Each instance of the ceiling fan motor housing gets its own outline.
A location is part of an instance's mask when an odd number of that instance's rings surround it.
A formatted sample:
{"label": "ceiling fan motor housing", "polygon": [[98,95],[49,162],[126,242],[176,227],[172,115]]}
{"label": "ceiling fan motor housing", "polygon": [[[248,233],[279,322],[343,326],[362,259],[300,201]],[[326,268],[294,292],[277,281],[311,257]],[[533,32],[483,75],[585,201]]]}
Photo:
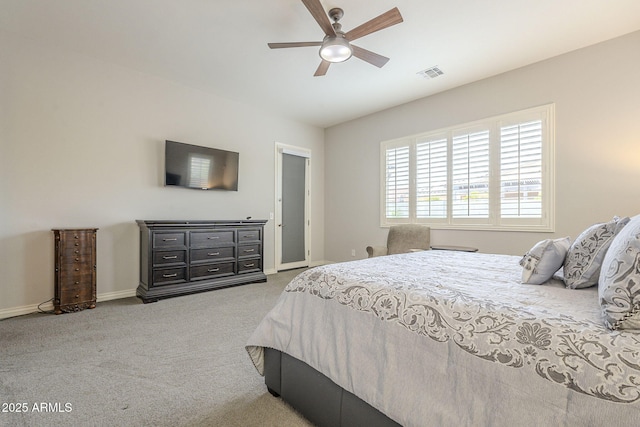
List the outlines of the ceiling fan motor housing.
{"label": "ceiling fan motor housing", "polygon": [[[302,2],[322,29],[325,35],[323,42],[306,42],[268,43],[269,47],[273,49],[296,47],[321,46],[319,53],[322,60],[314,76],[324,76],[331,63],[343,62],[354,56],[379,68],[385,65],[390,59],[352,44],[351,42],[372,33],[403,22],[402,17],[397,7],[390,10],[376,17],[345,33],[338,22],[344,15],[344,11],[340,8],[333,8],[326,12],[319,0],[302,0]],[[335,22],[331,24],[330,18]]]}
{"label": "ceiling fan motor housing", "polygon": [[336,24],[344,15],[344,11],[340,8],[334,8],[330,9],[328,14],[331,18]]}

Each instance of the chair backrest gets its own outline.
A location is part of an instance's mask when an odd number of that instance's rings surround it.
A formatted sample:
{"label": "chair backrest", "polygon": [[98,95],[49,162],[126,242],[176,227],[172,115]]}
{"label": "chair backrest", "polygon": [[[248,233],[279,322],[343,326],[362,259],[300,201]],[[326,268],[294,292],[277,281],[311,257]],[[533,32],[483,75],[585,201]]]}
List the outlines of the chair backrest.
{"label": "chair backrest", "polygon": [[390,226],[387,240],[388,254],[408,253],[412,249],[419,249],[426,250],[430,249],[430,228],[424,225],[408,224]]}

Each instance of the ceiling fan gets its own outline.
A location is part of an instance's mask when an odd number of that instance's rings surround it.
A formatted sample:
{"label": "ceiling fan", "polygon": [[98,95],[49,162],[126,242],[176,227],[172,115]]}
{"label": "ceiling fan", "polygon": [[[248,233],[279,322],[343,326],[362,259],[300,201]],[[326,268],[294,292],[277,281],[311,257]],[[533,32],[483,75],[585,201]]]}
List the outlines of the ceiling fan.
{"label": "ceiling fan", "polygon": [[[324,41],[309,42],[267,43],[271,49],[316,46],[320,46],[321,63],[313,76],[321,76],[325,75],[331,63],[344,62],[353,56],[380,68],[388,62],[389,58],[383,56],[354,45],[350,43],[359,38],[402,22],[403,19],[397,7],[386,12],[345,33],[338,22],[343,17],[344,11],[339,8],[333,8],[326,14],[319,0],[301,0],[325,33]],[[333,20],[333,24],[329,21],[328,16]]]}

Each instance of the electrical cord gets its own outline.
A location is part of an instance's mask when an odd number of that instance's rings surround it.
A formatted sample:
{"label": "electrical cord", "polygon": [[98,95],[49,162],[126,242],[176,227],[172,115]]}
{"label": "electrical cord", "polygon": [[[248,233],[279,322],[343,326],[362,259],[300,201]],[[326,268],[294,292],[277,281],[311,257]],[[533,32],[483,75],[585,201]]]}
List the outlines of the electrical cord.
{"label": "electrical cord", "polygon": [[54,310],[46,311],[42,310],[41,307],[42,305],[50,302],[54,300],[55,297],[54,297],[49,300],[43,302],[39,304],[38,304],[37,308],[38,312],[45,314],[54,314]]}

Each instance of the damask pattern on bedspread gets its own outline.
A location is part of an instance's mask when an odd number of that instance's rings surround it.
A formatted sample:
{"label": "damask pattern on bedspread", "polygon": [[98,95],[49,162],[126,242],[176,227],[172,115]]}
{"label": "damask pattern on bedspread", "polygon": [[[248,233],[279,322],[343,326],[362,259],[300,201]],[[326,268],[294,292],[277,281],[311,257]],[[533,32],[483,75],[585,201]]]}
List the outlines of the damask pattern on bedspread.
{"label": "damask pattern on bedspread", "polygon": [[631,403],[640,400],[640,335],[632,332],[612,332],[603,327],[595,291],[566,289],[562,286],[532,286],[519,283],[520,270],[517,257],[497,255],[429,251],[421,253],[394,256],[316,267],[297,276],[284,291],[307,293],[326,300],[331,300],[357,311],[372,314],[382,321],[394,323],[412,332],[439,342],[451,341],[473,356],[517,369],[526,369],[549,381],[597,398],[620,403]]}

